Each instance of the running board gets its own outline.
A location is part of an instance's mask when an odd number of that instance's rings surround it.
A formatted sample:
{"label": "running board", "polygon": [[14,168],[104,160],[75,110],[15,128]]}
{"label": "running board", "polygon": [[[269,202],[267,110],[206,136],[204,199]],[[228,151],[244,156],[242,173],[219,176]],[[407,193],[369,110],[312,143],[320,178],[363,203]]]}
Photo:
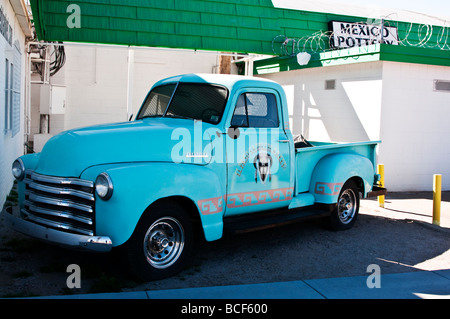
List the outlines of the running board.
{"label": "running board", "polygon": [[224,229],[226,232],[237,233],[244,233],[271,228],[296,222],[316,218],[325,217],[330,215],[330,210],[319,208],[315,206],[310,206],[299,209],[287,210],[289,209],[271,211],[259,213],[246,214],[224,218]]}

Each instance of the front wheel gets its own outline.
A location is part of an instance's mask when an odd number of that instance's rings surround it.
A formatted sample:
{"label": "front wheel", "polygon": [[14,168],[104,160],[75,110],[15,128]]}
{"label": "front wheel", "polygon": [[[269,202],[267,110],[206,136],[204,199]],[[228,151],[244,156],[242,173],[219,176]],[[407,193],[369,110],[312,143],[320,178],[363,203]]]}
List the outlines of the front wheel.
{"label": "front wheel", "polygon": [[162,279],[174,275],[183,269],[191,254],[193,246],[192,225],[189,217],[182,207],[175,203],[161,203],[147,211],[140,221],[133,235],[127,244],[127,251],[129,266],[140,279],[146,281]]}
{"label": "front wheel", "polygon": [[353,181],[349,180],[343,186],[339,195],[336,206],[330,216],[329,223],[331,229],[336,230],[346,230],[352,228],[355,222],[358,215],[360,203],[359,193],[358,189]]}

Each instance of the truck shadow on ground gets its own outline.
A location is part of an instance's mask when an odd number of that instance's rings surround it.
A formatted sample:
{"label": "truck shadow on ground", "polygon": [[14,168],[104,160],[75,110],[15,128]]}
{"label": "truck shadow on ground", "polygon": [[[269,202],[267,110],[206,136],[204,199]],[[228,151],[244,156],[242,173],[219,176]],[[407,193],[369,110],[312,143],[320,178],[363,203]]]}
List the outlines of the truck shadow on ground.
{"label": "truck shadow on ground", "polygon": [[[144,283],[137,281],[123,266],[118,253],[98,254],[71,251],[37,241],[0,227],[0,297],[45,296],[67,294],[151,290],[245,284],[368,275],[367,267],[372,264],[380,265],[382,274],[407,272],[420,270],[414,266],[429,260],[434,259],[450,249],[449,233],[432,228],[425,227],[419,222],[404,220],[397,220],[362,214],[351,230],[337,232],[326,230],[320,220],[301,222],[276,228],[236,235],[228,235],[216,242],[198,241],[192,263],[178,275],[162,280]],[[66,268],[71,264],[78,264],[81,270],[81,288],[68,289],[67,284],[68,273]]]}

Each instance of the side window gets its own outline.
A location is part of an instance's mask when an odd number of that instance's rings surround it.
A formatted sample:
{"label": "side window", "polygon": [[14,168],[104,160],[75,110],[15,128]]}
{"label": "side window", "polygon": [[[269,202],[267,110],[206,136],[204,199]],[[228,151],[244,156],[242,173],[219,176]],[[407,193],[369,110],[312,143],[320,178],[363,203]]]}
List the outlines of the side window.
{"label": "side window", "polygon": [[245,94],[241,94],[237,101],[234,113],[231,122],[231,126],[238,127],[248,127],[248,122],[245,98],[246,100]]}
{"label": "side window", "polygon": [[139,119],[147,117],[157,116],[161,116],[163,115],[172,96],[176,86],[175,84],[169,84],[154,88],[150,93],[145,102],[140,113],[137,117]]}
{"label": "side window", "polygon": [[238,99],[231,122],[231,126],[240,127],[274,128],[279,126],[278,111],[275,95],[270,93],[244,93]]}

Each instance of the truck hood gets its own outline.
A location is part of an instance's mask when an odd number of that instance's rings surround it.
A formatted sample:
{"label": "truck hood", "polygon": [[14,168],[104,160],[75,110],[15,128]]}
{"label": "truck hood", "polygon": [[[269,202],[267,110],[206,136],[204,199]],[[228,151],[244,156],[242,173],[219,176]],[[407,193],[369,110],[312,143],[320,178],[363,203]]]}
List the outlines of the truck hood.
{"label": "truck hood", "polygon": [[201,165],[207,164],[211,159],[211,141],[210,132],[219,130],[214,126],[203,122],[186,119],[162,118],[152,118],[137,121],[95,126],[66,131],[55,136],[48,141],[41,152],[36,172],[44,175],[74,177],[79,177],[84,170],[90,167],[103,164],[142,162],[184,162]]}

